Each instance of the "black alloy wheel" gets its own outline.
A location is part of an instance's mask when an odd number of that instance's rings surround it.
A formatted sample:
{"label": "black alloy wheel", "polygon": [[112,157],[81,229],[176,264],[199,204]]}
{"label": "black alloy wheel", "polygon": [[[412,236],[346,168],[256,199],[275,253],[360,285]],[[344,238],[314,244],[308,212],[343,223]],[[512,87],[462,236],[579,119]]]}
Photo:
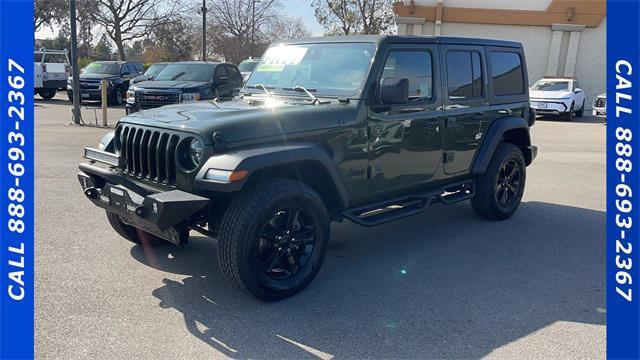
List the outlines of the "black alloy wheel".
{"label": "black alloy wheel", "polygon": [[503,162],[498,175],[495,194],[496,196],[496,200],[499,206],[508,211],[514,206],[518,199],[521,181],[521,172],[519,164],[513,159],[508,159],[507,161]]}
{"label": "black alloy wheel", "polygon": [[275,280],[282,280],[290,278],[308,266],[313,255],[316,245],[315,227],[311,216],[302,208],[294,206],[280,209],[267,215],[264,220],[258,241],[258,253],[261,269],[266,276]]}

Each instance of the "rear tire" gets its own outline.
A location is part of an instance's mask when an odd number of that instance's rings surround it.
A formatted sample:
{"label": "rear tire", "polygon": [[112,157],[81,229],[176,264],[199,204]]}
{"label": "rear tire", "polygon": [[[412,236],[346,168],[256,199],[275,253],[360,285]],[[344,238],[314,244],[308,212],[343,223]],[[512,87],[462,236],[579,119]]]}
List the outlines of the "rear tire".
{"label": "rear tire", "polygon": [[236,197],[232,202],[222,218],[218,239],[218,258],[223,275],[239,289],[263,301],[276,301],[293,295],[305,288],[314,278],[324,261],[330,230],[328,213],[320,196],[310,187],[302,182],[285,179],[268,179],[253,186]]}
{"label": "rear tire", "polygon": [[50,100],[51,99],[56,95],[57,91],[57,89],[53,88],[48,88],[40,90],[39,90],[38,94],[44,99]]}
{"label": "rear tire", "polygon": [[476,180],[476,194],[471,200],[472,207],[479,216],[492,220],[503,220],[508,218],[513,215],[519,206],[524,192],[526,177],[526,170],[524,158],[520,149],[513,144],[505,143],[500,143],[493,155],[485,173]]}
{"label": "rear tire", "polygon": [[123,222],[118,215],[107,211],[107,217],[110,224],[118,234],[127,240],[138,245],[155,247],[167,243],[167,241],[156,236],[128,225]]}

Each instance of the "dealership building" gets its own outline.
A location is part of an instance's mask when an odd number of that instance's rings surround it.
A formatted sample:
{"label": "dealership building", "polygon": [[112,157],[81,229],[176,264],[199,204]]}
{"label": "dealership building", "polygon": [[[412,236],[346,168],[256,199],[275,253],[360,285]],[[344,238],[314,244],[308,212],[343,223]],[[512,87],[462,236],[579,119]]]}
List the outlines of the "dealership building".
{"label": "dealership building", "polygon": [[572,77],[578,79],[587,97],[586,107],[590,110],[594,97],[605,91],[606,25],[606,0],[407,0],[396,2],[393,8],[397,16],[397,26],[398,34],[455,36],[491,38],[517,41],[523,44],[526,56],[530,84],[545,76]]}

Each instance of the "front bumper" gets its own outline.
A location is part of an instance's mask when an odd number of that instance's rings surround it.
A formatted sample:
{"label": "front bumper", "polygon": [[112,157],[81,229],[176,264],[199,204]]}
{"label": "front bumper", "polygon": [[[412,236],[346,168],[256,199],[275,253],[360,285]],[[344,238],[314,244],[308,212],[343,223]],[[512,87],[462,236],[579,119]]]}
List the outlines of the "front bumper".
{"label": "front bumper", "polygon": [[607,112],[606,113],[606,108],[603,108],[593,107],[592,114],[593,116],[606,118]]}
{"label": "front bumper", "polygon": [[202,211],[209,203],[210,199],[178,190],[153,193],[114,171],[89,164],[81,164],[78,179],[87,198],[97,206],[118,215],[124,223],[155,235],[178,245],[182,245],[187,241],[181,235],[183,229],[203,216]]}
{"label": "front bumper", "polygon": [[530,103],[531,108],[535,109],[536,115],[558,115],[565,114],[569,111],[570,107],[570,102],[568,104],[560,100],[532,99]]}

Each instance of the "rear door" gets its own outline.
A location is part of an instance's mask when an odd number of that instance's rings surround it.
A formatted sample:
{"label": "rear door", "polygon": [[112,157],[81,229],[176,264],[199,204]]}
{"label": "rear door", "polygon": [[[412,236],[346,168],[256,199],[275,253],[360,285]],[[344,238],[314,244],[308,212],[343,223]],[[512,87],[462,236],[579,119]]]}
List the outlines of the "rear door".
{"label": "rear door", "polygon": [[463,173],[469,170],[476,152],[486,129],[491,121],[491,116],[488,99],[485,51],[483,46],[445,45],[442,52],[443,73],[445,86],[444,105],[445,116],[444,127],[444,172],[449,175]]}
{"label": "rear door", "polygon": [[372,189],[376,191],[399,189],[426,182],[432,178],[440,166],[442,157],[442,126],[443,116],[438,55],[438,46],[434,44],[390,45],[386,53],[384,67],[378,78],[380,82],[386,78],[407,78],[409,82],[409,101],[405,104],[386,105],[373,103],[369,110],[368,126],[369,140],[369,173]]}

